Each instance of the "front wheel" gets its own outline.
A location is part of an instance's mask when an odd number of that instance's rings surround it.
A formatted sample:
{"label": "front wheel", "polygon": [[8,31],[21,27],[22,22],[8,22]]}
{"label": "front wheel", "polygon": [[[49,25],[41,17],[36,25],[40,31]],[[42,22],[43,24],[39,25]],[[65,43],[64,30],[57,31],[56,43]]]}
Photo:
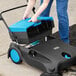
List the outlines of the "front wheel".
{"label": "front wheel", "polygon": [[39,76],[62,76],[56,73],[43,73]]}

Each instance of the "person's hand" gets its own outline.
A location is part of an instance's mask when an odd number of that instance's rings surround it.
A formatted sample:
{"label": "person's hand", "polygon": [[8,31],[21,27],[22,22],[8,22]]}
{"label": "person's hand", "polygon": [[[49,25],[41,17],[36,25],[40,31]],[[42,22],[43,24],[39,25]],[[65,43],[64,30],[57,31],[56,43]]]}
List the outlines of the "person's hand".
{"label": "person's hand", "polygon": [[34,16],[27,22],[37,22],[38,20],[36,19],[38,18]]}
{"label": "person's hand", "polygon": [[27,19],[29,17],[27,16],[23,16],[23,20]]}
{"label": "person's hand", "polygon": [[28,15],[27,16],[24,12],[23,20],[26,20],[24,19],[29,18]]}

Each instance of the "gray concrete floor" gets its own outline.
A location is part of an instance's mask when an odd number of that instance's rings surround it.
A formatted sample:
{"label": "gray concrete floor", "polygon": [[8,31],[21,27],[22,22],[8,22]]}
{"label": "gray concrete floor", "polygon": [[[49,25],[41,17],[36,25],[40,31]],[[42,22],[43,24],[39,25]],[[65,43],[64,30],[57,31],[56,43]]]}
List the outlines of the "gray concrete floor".
{"label": "gray concrete floor", "polygon": [[[12,63],[10,59],[8,60],[7,56],[7,52],[11,41],[9,36],[8,31],[2,21],[0,21],[0,76],[14,76],[12,75],[17,76],[26,76],[24,75],[31,76],[29,75],[34,76],[38,76],[42,73],[41,71],[37,69],[32,67],[25,63],[19,64],[21,65],[17,65],[13,63]],[[25,8],[17,10],[4,14],[3,15],[5,19],[8,24],[9,25],[10,25],[22,19],[23,14],[25,10]],[[26,0],[10,0],[4,1],[6,0],[0,0],[0,12],[10,8],[25,4],[26,4]],[[74,0],[69,0],[69,11],[68,9],[69,14],[70,26],[73,24],[76,24],[76,1]],[[52,9],[50,13],[51,17],[52,15],[55,21],[55,29],[54,27],[53,32],[56,32],[58,29],[58,23],[56,11],[56,4],[55,0],[52,6]],[[35,5],[36,7],[36,11],[39,6],[39,1],[37,0],[36,5]],[[66,74],[63,75],[65,76],[70,76],[70,73],[66,73]],[[32,15],[31,13],[30,17]]]}

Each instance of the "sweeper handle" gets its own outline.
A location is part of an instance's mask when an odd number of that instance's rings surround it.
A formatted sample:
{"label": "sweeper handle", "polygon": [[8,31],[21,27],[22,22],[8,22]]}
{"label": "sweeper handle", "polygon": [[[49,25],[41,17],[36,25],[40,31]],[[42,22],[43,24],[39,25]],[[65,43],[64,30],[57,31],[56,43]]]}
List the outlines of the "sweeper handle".
{"label": "sweeper handle", "polygon": [[[2,15],[7,12],[17,9],[24,7],[28,6],[27,5],[23,5],[21,6],[15,7],[1,12],[0,15],[0,21],[4,21],[3,22],[8,30],[9,31],[11,32],[8,26],[8,25]],[[35,12],[35,8],[34,6],[32,10],[33,12],[34,14]]]}

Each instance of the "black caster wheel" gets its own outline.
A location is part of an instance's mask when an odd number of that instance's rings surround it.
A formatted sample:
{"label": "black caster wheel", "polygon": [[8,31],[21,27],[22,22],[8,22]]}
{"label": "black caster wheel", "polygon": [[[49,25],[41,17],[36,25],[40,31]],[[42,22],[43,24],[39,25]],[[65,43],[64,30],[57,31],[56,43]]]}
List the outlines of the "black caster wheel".
{"label": "black caster wheel", "polygon": [[43,73],[39,76],[62,76],[56,73]]}
{"label": "black caster wheel", "polygon": [[22,63],[21,54],[19,50],[20,49],[13,47],[15,48],[11,48],[9,51],[9,56],[14,63],[17,64],[21,64]]}
{"label": "black caster wheel", "polygon": [[30,56],[35,57],[36,57],[37,54],[38,53],[33,50],[32,49],[29,53]]}
{"label": "black caster wheel", "polygon": [[51,76],[50,73],[43,73],[39,76]]}

